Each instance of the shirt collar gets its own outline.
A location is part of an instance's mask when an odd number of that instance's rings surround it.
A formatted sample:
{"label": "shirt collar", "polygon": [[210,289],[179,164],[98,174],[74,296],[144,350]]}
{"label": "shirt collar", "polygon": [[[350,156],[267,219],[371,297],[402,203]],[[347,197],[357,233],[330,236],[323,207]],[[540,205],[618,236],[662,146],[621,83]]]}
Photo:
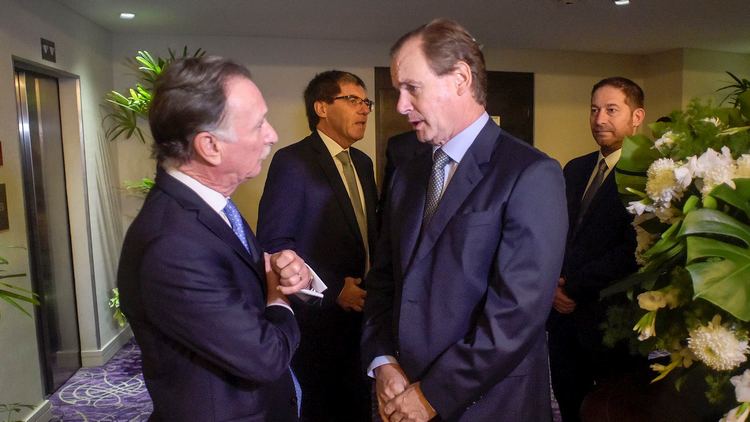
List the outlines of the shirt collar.
{"label": "shirt collar", "polygon": [[621,156],[622,150],[621,148],[611,153],[606,157],[604,157],[600,150],[597,160],[597,163],[601,161],[602,158],[604,158],[608,168],[608,170],[614,168],[618,162]]}
{"label": "shirt collar", "polygon": [[195,179],[173,167],[168,167],[164,169],[168,174],[176,179],[193,191],[214,210],[218,213],[222,213],[227,203],[227,197],[220,193],[204,185]]}
{"label": "shirt collar", "polygon": [[[459,163],[480,132],[486,124],[489,119],[489,115],[484,111],[474,122],[447,142],[440,148],[450,157],[453,162]],[[437,147],[433,147],[433,154]]]}
{"label": "shirt collar", "polygon": [[331,155],[334,158],[341,152],[346,150],[343,148],[331,138],[321,131],[317,129],[317,132],[323,141],[323,142]]}

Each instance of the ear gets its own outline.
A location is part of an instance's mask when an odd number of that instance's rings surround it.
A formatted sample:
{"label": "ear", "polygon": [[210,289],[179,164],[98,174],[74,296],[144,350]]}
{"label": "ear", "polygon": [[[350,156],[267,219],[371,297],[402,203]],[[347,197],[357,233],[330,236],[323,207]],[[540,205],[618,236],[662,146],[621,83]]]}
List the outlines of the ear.
{"label": "ear", "polygon": [[637,109],[633,111],[632,118],[634,128],[636,128],[640,126],[645,118],[645,110],[642,108],[637,108]]}
{"label": "ear", "polygon": [[453,69],[452,74],[455,80],[456,88],[458,95],[462,95],[465,93],[471,93],[471,88],[473,80],[473,75],[470,67],[466,62],[462,61],[458,61]]}
{"label": "ear", "polygon": [[221,163],[221,159],[222,145],[218,138],[213,134],[204,131],[195,135],[192,142],[193,148],[196,155],[211,165],[216,166]]}
{"label": "ear", "polygon": [[329,104],[324,101],[316,101],[314,104],[314,108],[316,113],[319,118],[327,118],[327,109],[328,105]]}

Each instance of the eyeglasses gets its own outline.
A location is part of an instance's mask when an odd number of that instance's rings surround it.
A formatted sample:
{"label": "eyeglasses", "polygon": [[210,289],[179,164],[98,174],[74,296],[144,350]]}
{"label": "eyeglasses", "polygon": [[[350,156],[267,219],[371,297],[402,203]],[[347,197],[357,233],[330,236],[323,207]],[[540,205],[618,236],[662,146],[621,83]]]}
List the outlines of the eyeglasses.
{"label": "eyeglasses", "polygon": [[334,100],[344,99],[348,101],[353,106],[357,107],[363,104],[366,105],[369,111],[372,111],[374,105],[374,101],[367,99],[363,99],[357,96],[353,95],[348,95],[344,96],[339,96],[334,98]]}

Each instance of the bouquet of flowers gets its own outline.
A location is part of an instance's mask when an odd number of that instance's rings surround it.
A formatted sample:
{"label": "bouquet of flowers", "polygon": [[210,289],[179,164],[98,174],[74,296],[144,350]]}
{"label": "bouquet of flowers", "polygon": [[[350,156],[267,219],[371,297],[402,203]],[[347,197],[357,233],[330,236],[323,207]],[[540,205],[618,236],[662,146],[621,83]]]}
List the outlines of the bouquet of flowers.
{"label": "bouquet of flowers", "polygon": [[[632,308],[610,308],[604,341],[611,343],[628,336],[643,354],[656,351],[669,356],[669,363],[652,365],[656,382],[672,374],[678,388],[697,367],[705,370],[706,396],[710,403],[717,404],[725,400],[733,384],[739,406],[725,414],[726,421],[745,420],[750,412],[750,365],[747,360],[750,325],[750,90],[733,96],[734,107],[720,108],[695,100],[683,111],[673,112],[668,120],[650,125],[655,141],[641,135],[626,138],[616,172],[618,188],[634,219],[638,242],[636,257],[641,267],[638,272],[603,291],[601,296],[626,293],[631,300]],[[624,331],[623,321],[632,318]]]}

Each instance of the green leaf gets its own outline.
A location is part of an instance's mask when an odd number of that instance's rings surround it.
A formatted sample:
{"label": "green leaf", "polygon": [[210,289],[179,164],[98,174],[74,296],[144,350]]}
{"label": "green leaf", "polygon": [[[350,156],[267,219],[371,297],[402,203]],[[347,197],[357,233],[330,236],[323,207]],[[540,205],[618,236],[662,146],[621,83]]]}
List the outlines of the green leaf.
{"label": "green leaf", "polygon": [[736,190],[725,184],[722,184],[714,188],[710,193],[711,196],[724,202],[740,210],[750,219],[750,179],[734,179]]}
{"label": "green leaf", "polygon": [[[687,236],[687,268],[692,278],[695,298],[703,298],[743,321],[750,321],[750,249],[750,227],[722,212],[710,209],[701,209],[690,213],[685,218],[680,235]],[[741,242],[743,246],[727,242],[728,238]]]}

